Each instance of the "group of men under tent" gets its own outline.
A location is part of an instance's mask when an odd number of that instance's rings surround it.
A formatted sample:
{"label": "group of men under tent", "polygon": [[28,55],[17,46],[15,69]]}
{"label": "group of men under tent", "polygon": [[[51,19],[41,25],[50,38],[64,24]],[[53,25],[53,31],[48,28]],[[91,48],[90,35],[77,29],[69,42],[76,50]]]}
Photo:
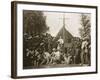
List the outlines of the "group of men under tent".
{"label": "group of men under tent", "polygon": [[87,37],[86,37],[82,39],[81,39],[77,37],[73,37],[65,28],[66,27],[62,27],[62,28],[58,33],[56,37],[56,38],[60,44],[59,43],[58,48],[59,50],[62,46],[63,44],[63,50],[65,54],[65,55],[69,55],[69,57],[72,56],[72,57],[71,60],[72,58],[72,63],[76,64],[80,64],[78,63],[83,64],[89,64],[90,66],[90,58],[91,44],[89,40],[91,40]]}
{"label": "group of men under tent", "polygon": [[[84,41],[80,40],[82,39],[76,38],[76,41],[75,39],[66,29],[62,28],[60,32],[59,32],[55,38],[54,38],[49,34],[48,34],[45,36],[41,34],[42,35],[34,35],[36,36],[26,35],[29,37],[25,38],[24,40],[24,51],[26,55],[27,56],[24,56],[29,58],[26,60],[24,60],[24,63],[29,63],[29,64],[26,65],[32,64],[30,63],[28,62],[31,62],[35,64],[33,65],[46,64],[51,64],[49,63],[53,64],[54,62],[59,63],[63,63],[65,61],[66,64],[78,64],[83,63],[81,64],[88,63],[89,60],[91,60],[87,57],[91,55],[87,55],[87,53],[90,51],[87,51],[91,49],[88,49],[88,41],[86,40],[82,40]],[[62,56],[62,60],[60,59],[56,59],[59,58],[60,54]],[[23,58],[25,59],[27,58]],[[26,42],[25,40],[26,39]],[[57,46],[54,46],[55,45]]]}

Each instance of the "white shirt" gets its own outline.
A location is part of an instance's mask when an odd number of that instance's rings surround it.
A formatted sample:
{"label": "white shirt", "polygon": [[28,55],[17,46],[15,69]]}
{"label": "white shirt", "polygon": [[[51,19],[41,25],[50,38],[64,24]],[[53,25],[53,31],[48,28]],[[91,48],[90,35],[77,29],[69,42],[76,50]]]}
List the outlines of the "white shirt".
{"label": "white shirt", "polygon": [[83,41],[82,44],[81,49],[82,49],[88,45],[88,42],[87,41]]}
{"label": "white shirt", "polygon": [[62,40],[61,38],[57,41],[61,43],[59,44],[63,44],[64,43],[63,38]]}
{"label": "white shirt", "polygon": [[54,54],[57,60],[58,59],[60,58],[60,52],[58,51],[56,52],[54,52]]}

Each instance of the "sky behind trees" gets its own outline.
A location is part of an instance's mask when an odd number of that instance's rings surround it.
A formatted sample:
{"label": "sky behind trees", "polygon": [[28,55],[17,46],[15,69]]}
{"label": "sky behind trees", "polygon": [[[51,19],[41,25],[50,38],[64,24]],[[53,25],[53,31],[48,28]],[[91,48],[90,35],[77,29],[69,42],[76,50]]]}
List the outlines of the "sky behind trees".
{"label": "sky behind trees", "polygon": [[[46,24],[47,24],[49,28],[49,32],[52,36],[56,36],[57,34],[63,26],[63,16],[65,13],[65,28],[75,37],[80,37],[79,30],[80,27],[82,27],[81,22],[81,13],[67,13],[53,12],[44,12],[44,14],[46,17]],[[90,14],[86,14],[89,16],[90,16]]]}

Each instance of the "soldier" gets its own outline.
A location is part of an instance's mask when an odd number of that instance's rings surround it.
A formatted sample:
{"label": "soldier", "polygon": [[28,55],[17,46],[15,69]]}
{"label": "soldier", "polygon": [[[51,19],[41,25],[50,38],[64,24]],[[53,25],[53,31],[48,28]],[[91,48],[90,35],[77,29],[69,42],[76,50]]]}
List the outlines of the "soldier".
{"label": "soldier", "polygon": [[61,35],[58,41],[58,44],[57,48],[58,50],[62,49],[64,42],[64,41],[61,37]]}
{"label": "soldier", "polygon": [[88,58],[87,53],[88,55],[88,47],[87,49],[88,43],[86,39],[83,39],[82,45],[81,48],[82,52],[81,50],[81,65],[84,65],[82,64],[87,63]]}
{"label": "soldier", "polygon": [[28,63],[28,66],[33,66],[32,62],[33,60],[33,55],[31,51],[32,50],[26,49],[27,54],[26,52],[26,54]]}

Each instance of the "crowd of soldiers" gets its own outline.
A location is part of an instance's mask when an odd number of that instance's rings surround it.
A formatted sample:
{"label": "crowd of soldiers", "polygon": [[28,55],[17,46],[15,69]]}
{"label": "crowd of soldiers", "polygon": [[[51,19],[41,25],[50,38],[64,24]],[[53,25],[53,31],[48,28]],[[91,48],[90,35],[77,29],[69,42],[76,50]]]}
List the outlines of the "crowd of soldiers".
{"label": "crowd of soldiers", "polygon": [[72,47],[64,48],[64,42],[62,38],[61,37],[57,40],[56,41],[54,36],[53,38],[50,34],[46,33],[45,35],[43,34],[40,35],[40,34],[35,35],[31,34],[33,35],[24,34],[24,39],[23,48],[24,46],[23,53],[24,51],[23,56],[24,54],[23,59],[25,60],[23,60],[24,62],[23,63],[24,67],[40,67],[44,65],[47,66],[45,65],[49,65],[53,64],[51,65],[64,64],[68,65],[71,64],[79,64],[81,65],[86,64],[90,65],[90,52],[91,47],[89,42],[88,39],[79,40],[75,42],[75,40],[71,41],[74,43],[72,43]]}

